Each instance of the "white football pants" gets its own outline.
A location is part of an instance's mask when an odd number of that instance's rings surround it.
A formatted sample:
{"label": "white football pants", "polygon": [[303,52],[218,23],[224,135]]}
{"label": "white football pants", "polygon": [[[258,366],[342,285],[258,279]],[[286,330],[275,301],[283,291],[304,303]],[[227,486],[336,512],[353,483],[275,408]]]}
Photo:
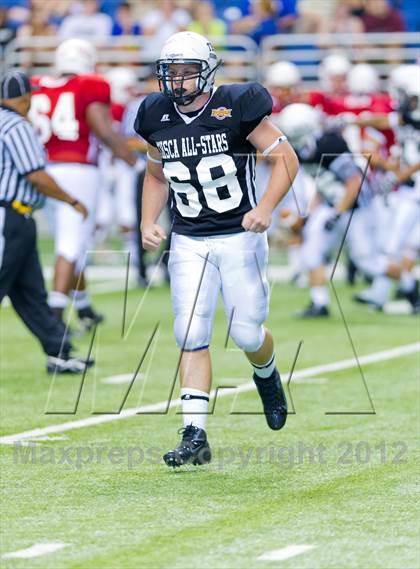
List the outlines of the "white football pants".
{"label": "white football pants", "polygon": [[239,348],[247,352],[256,352],[263,343],[265,334],[263,324],[268,315],[269,293],[266,272],[268,260],[268,246],[266,233],[243,232],[230,235],[207,237],[192,237],[173,233],[169,262],[172,302],[175,319],[174,324],[174,331],[177,344],[182,349],[191,351],[206,348],[211,342],[213,323],[219,292],[221,292],[225,311],[229,324],[229,334]]}
{"label": "white football pants", "polygon": [[76,272],[82,272],[86,258],[86,254],[90,246],[94,228],[99,184],[99,177],[98,168],[92,165],[69,163],[48,164],[47,171],[63,189],[86,206],[89,214],[86,220],[72,206],[58,200],[50,199],[53,206],[54,232],[55,242],[55,256],[61,256],[70,262],[76,262]]}

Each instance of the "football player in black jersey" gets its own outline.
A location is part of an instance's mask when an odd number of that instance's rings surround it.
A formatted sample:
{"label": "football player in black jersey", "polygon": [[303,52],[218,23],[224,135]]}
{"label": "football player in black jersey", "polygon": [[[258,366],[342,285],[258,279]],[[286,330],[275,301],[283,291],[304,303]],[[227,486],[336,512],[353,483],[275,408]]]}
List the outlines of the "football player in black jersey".
{"label": "football player in black jersey", "polygon": [[362,127],[372,126],[376,128],[392,128],[401,153],[399,164],[397,168],[394,160],[377,159],[378,165],[385,172],[381,183],[387,207],[383,208],[385,215],[381,222],[386,228],[382,241],[382,269],[375,278],[371,287],[355,295],[354,300],[380,310],[386,304],[393,282],[399,281],[399,294],[408,300],[412,308],[413,315],[420,314],[420,303],[419,284],[413,272],[420,248],[420,68],[416,65],[404,65],[397,68],[398,80],[395,84],[397,111],[389,114],[376,114],[354,118],[353,122]]}
{"label": "football player in black jersey", "polygon": [[323,132],[321,118],[317,110],[305,104],[291,104],[280,112],[277,119],[280,127],[288,136],[297,152],[302,165],[308,173],[314,177],[317,195],[309,208],[309,213],[303,231],[302,260],[309,273],[310,295],[311,301],[309,306],[297,316],[306,318],[323,317],[329,316],[329,297],[327,283],[326,261],[334,248],[340,246],[340,241],[345,235],[351,257],[359,270],[368,276],[373,276],[372,272],[375,268],[375,249],[369,232],[371,215],[372,192],[363,171],[356,160],[364,160],[365,171],[368,163],[363,156],[351,153],[344,139],[339,132],[333,130]]}
{"label": "football player in black jersey", "polygon": [[[149,250],[157,250],[167,235],[156,222],[169,197],[173,214],[172,238],[169,265],[176,341],[181,350],[180,375],[184,427],[181,444],[163,457],[167,465],[175,467],[186,463],[203,464],[210,461],[211,453],[205,430],[212,376],[209,348],[217,299],[221,290],[231,338],[244,351],[254,370],[253,377],[262,400],[267,423],[274,430],[282,429],[287,418],[287,403],[275,363],[272,333],[263,326],[268,313],[268,286],[266,276],[268,249],[266,231],[270,224],[273,209],[289,189],[298,169],[297,157],[285,137],[267,118],[272,108],[272,99],[264,87],[257,83],[214,86],[215,73],[220,64],[212,45],[205,37],[192,32],[180,32],[171,37],[162,48],[161,57],[157,62],[157,74],[161,92],[149,95],[140,106],[134,128],[148,143],[148,164],[143,191],[141,231],[144,247]],[[266,192],[257,204],[255,182],[255,162],[257,149],[272,160],[273,170]]]}

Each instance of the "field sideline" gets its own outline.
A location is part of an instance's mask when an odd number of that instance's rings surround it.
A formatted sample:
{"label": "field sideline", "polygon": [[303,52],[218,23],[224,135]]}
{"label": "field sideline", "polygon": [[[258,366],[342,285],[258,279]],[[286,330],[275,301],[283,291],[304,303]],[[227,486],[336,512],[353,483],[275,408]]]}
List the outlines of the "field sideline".
{"label": "field sideline", "polygon": [[[290,415],[286,428],[279,433],[269,431],[261,414],[256,392],[245,387],[252,377],[243,356],[229,344],[225,350],[226,322],[219,306],[213,342],[215,386],[240,385],[241,389],[219,398],[207,425],[215,460],[207,467],[190,467],[175,471],[167,469],[159,456],[178,441],[179,408],[174,404],[167,413],[143,414],[66,431],[64,424],[101,416],[93,413],[117,411],[157,322],[159,329],[124,405],[124,411],[166,401],[176,371],[177,353],[172,336],[169,295],[166,287],[151,290],[133,322],[143,292],[130,289],[127,301],[127,336],[121,340],[123,296],[117,292],[97,295],[95,304],[107,317],[92,348],[99,364],[86,376],[76,414],[72,414],[80,387],[80,378],[59,377],[53,382],[44,372],[44,356],[9,307],[0,311],[1,407],[2,438],[39,428],[42,436],[25,445],[0,444],[3,515],[1,523],[1,567],[57,568],[216,567],[348,567],[415,568],[419,566],[417,489],[418,451],[419,356],[415,346],[390,359],[368,363],[363,357],[419,342],[418,320],[410,316],[372,313],[350,301],[351,291],[343,284],[336,285],[362,369],[377,414],[373,414],[358,367],[330,368],[325,365],[354,359],[350,344],[336,305],[330,322],[298,322],[291,315],[306,303],[306,293],[277,282],[272,291],[270,326],[276,337],[279,366],[286,381],[299,345],[303,341],[295,369],[296,381],[291,387],[294,413]],[[90,337],[77,340],[79,354],[88,352]],[[300,372],[320,365],[321,369],[297,380]],[[6,556],[29,548],[27,559]],[[56,432],[42,431],[52,425],[63,425]],[[107,381],[114,376],[125,376],[114,382]]]}

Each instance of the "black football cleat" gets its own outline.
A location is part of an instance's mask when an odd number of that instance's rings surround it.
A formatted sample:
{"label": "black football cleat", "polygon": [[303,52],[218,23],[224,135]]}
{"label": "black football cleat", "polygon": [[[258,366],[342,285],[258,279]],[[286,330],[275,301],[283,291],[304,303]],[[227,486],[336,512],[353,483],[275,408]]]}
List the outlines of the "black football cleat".
{"label": "black football cleat", "polygon": [[170,451],[163,456],[163,459],[168,466],[175,468],[186,464],[201,465],[208,464],[211,460],[211,451],[207,440],[206,431],[192,425],[188,425],[187,427],[183,428],[178,431],[182,435],[182,439],[178,447]]}
{"label": "black football cleat", "polygon": [[412,305],[412,314],[415,315],[419,315],[420,313],[420,301],[418,301],[418,302]]}
{"label": "black football cleat", "polygon": [[97,325],[104,321],[104,315],[97,313],[93,310],[91,306],[78,310],[78,317],[85,332],[89,331]]}
{"label": "black football cleat", "polygon": [[280,430],[285,425],[287,417],[287,401],[281,382],[279,373],[276,368],[270,378],[260,378],[254,372],[253,378],[262,401],[264,412],[268,426],[273,430]]}
{"label": "black football cleat", "polygon": [[47,374],[77,374],[84,373],[85,369],[93,366],[95,362],[93,358],[83,358],[73,357],[69,355],[61,355],[60,357],[52,356],[48,356],[47,361]]}
{"label": "black football cleat", "polygon": [[311,303],[306,309],[296,315],[297,318],[310,318],[329,317],[330,313],[327,306],[322,306]]}
{"label": "black football cleat", "polygon": [[354,286],[356,281],[357,272],[357,268],[353,261],[350,259],[348,259],[346,270],[346,278],[347,284],[351,285],[349,286]]}

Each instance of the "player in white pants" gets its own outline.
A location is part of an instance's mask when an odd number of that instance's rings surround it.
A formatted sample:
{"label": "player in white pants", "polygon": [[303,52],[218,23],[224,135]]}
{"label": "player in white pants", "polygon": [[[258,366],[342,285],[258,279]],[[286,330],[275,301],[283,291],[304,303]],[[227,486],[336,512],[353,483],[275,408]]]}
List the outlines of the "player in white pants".
{"label": "player in white pants", "polygon": [[95,220],[99,188],[99,173],[96,166],[85,164],[57,164],[48,165],[48,173],[63,187],[73,191],[75,198],[86,205],[89,213],[88,217],[84,220],[78,214],[74,215],[71,206],[53,200],[54,218],[55,255],[64,257],[78,268],[83,267],[93,231]]}
{"label": "player in white pants", "polygon": [[299,155],[304,168],[314,176],[317,194],[313,203],[309,209],[309,216],[303,230],[302,260],[309,273],[310,294],[311,304],[298,316],[308,318],[329,316],[329,298],[327,282],[326,262],[334,247],[339,247],[348,227],[347,238],[352,257],[360,269],[366,272],[370,271],[373,246],[366,232],[368,212],[365,208],[370,206],[370,188],[365,179],[362,171],[342,136],[336,131],[322,132],[320,118],[315,109],[306,104],[293,104],[285,108],[279,115],[279,127],[287,133]]}
{"label": "player in white pants", "polygon": [[387,192],[399,186],[399,190],[390,196],[390,214],[382,250],[384,269],[374,282],[372,287],[355,296],[355,300],[381,309],[387,300],[393,280],[400,280],[400,289],[412,306],[413,314],[420,312],[420,302],[418,286],[412,271],[419,247],[418,221],[420,214],[420,67],[414,66],[404,66],[399,89],[398,111],[389,115],[379,115],[358,119],[360,126],[393,127],[400,149],[400,163],[397,170],[388,168],[384,163],[384,169],[389,170],[382,180]]}
{"label": "player in white pants", "polygon": [[48,152],[49,173],[89,209],[89,217],[84,223],[67,207],[57,203],[55,224],[56,256],[54,280],[49,303],[57,317],[61,319],[68,303],[72,300],[84,327],[89,328],[103,319],[92,310],[82,274],[87,249],[91,243],[99,182],[95,151],[94,136],[109,148],[114,155],[132,166],[136,166],[137,158],[120,135],[113,130],[109,112],[110,90],[108,83],[100,76],[95,74],[96,50],[87,40],[71,39],[62,43],[55,52],[55,77],[33,78],[38,88],[33,94],[30,117],[37,128]]}
{"label": "player in white pants", "polygon": [[[273,337],[263,324],[268,312],[268,290],[266,278],[267,252],[266,234],[274,208],[287,192],[297,172],[298,160],[286,138],[267,118],[272,109],[272,98],[263,86],[258,83],[214,86],[214,75],[220,63],[210,42],[200,34],[181,32],[171,37],[163,47],[157,68],[161,94],[150,94],[140,105],[135,125],[136,130],[148,143],[148,164],[143,187],[142,218],[142,236],[144,247],[149,250],[157,250],[167,235],[157,221],[168,199],[168,182],[174,220],[169,266],[175,322],[174,327],[176,341],[181,350],[180,367],[182,409],[184,417],[183,437],[178,447],[163,456],[167,466],[176,467],[187,463],[204,464],[212,459],[205,428],[212,378],[209,348],[217,297],[221,291],[228,319],[231,338],[244,351],[254,371],[253,378],[261,398],[267,423],[272,430],[279,430],[285,425],[287,414],[287,403],[275,362]],[[254,176],[256,148],[273,162],[273,170],[266,192],[257,200]]]}
{"label": "player in white pants", "polygon": [[393,281],[400,281],[400,290],[410,303],[414,314],[420,312],[420,306],[418,286],[412,271],[420,250],[420,226],[419,222],[420,216],[420,180],[418,172],[416,178],[415,187],[407,187],[401,186],[398,191],[393,193],[389,210],[388,221],[379,257],[379,270],[371,287],[355,295],[354,299],[361,303],[370,305],[377,309],[382,309],[389,296]]}

